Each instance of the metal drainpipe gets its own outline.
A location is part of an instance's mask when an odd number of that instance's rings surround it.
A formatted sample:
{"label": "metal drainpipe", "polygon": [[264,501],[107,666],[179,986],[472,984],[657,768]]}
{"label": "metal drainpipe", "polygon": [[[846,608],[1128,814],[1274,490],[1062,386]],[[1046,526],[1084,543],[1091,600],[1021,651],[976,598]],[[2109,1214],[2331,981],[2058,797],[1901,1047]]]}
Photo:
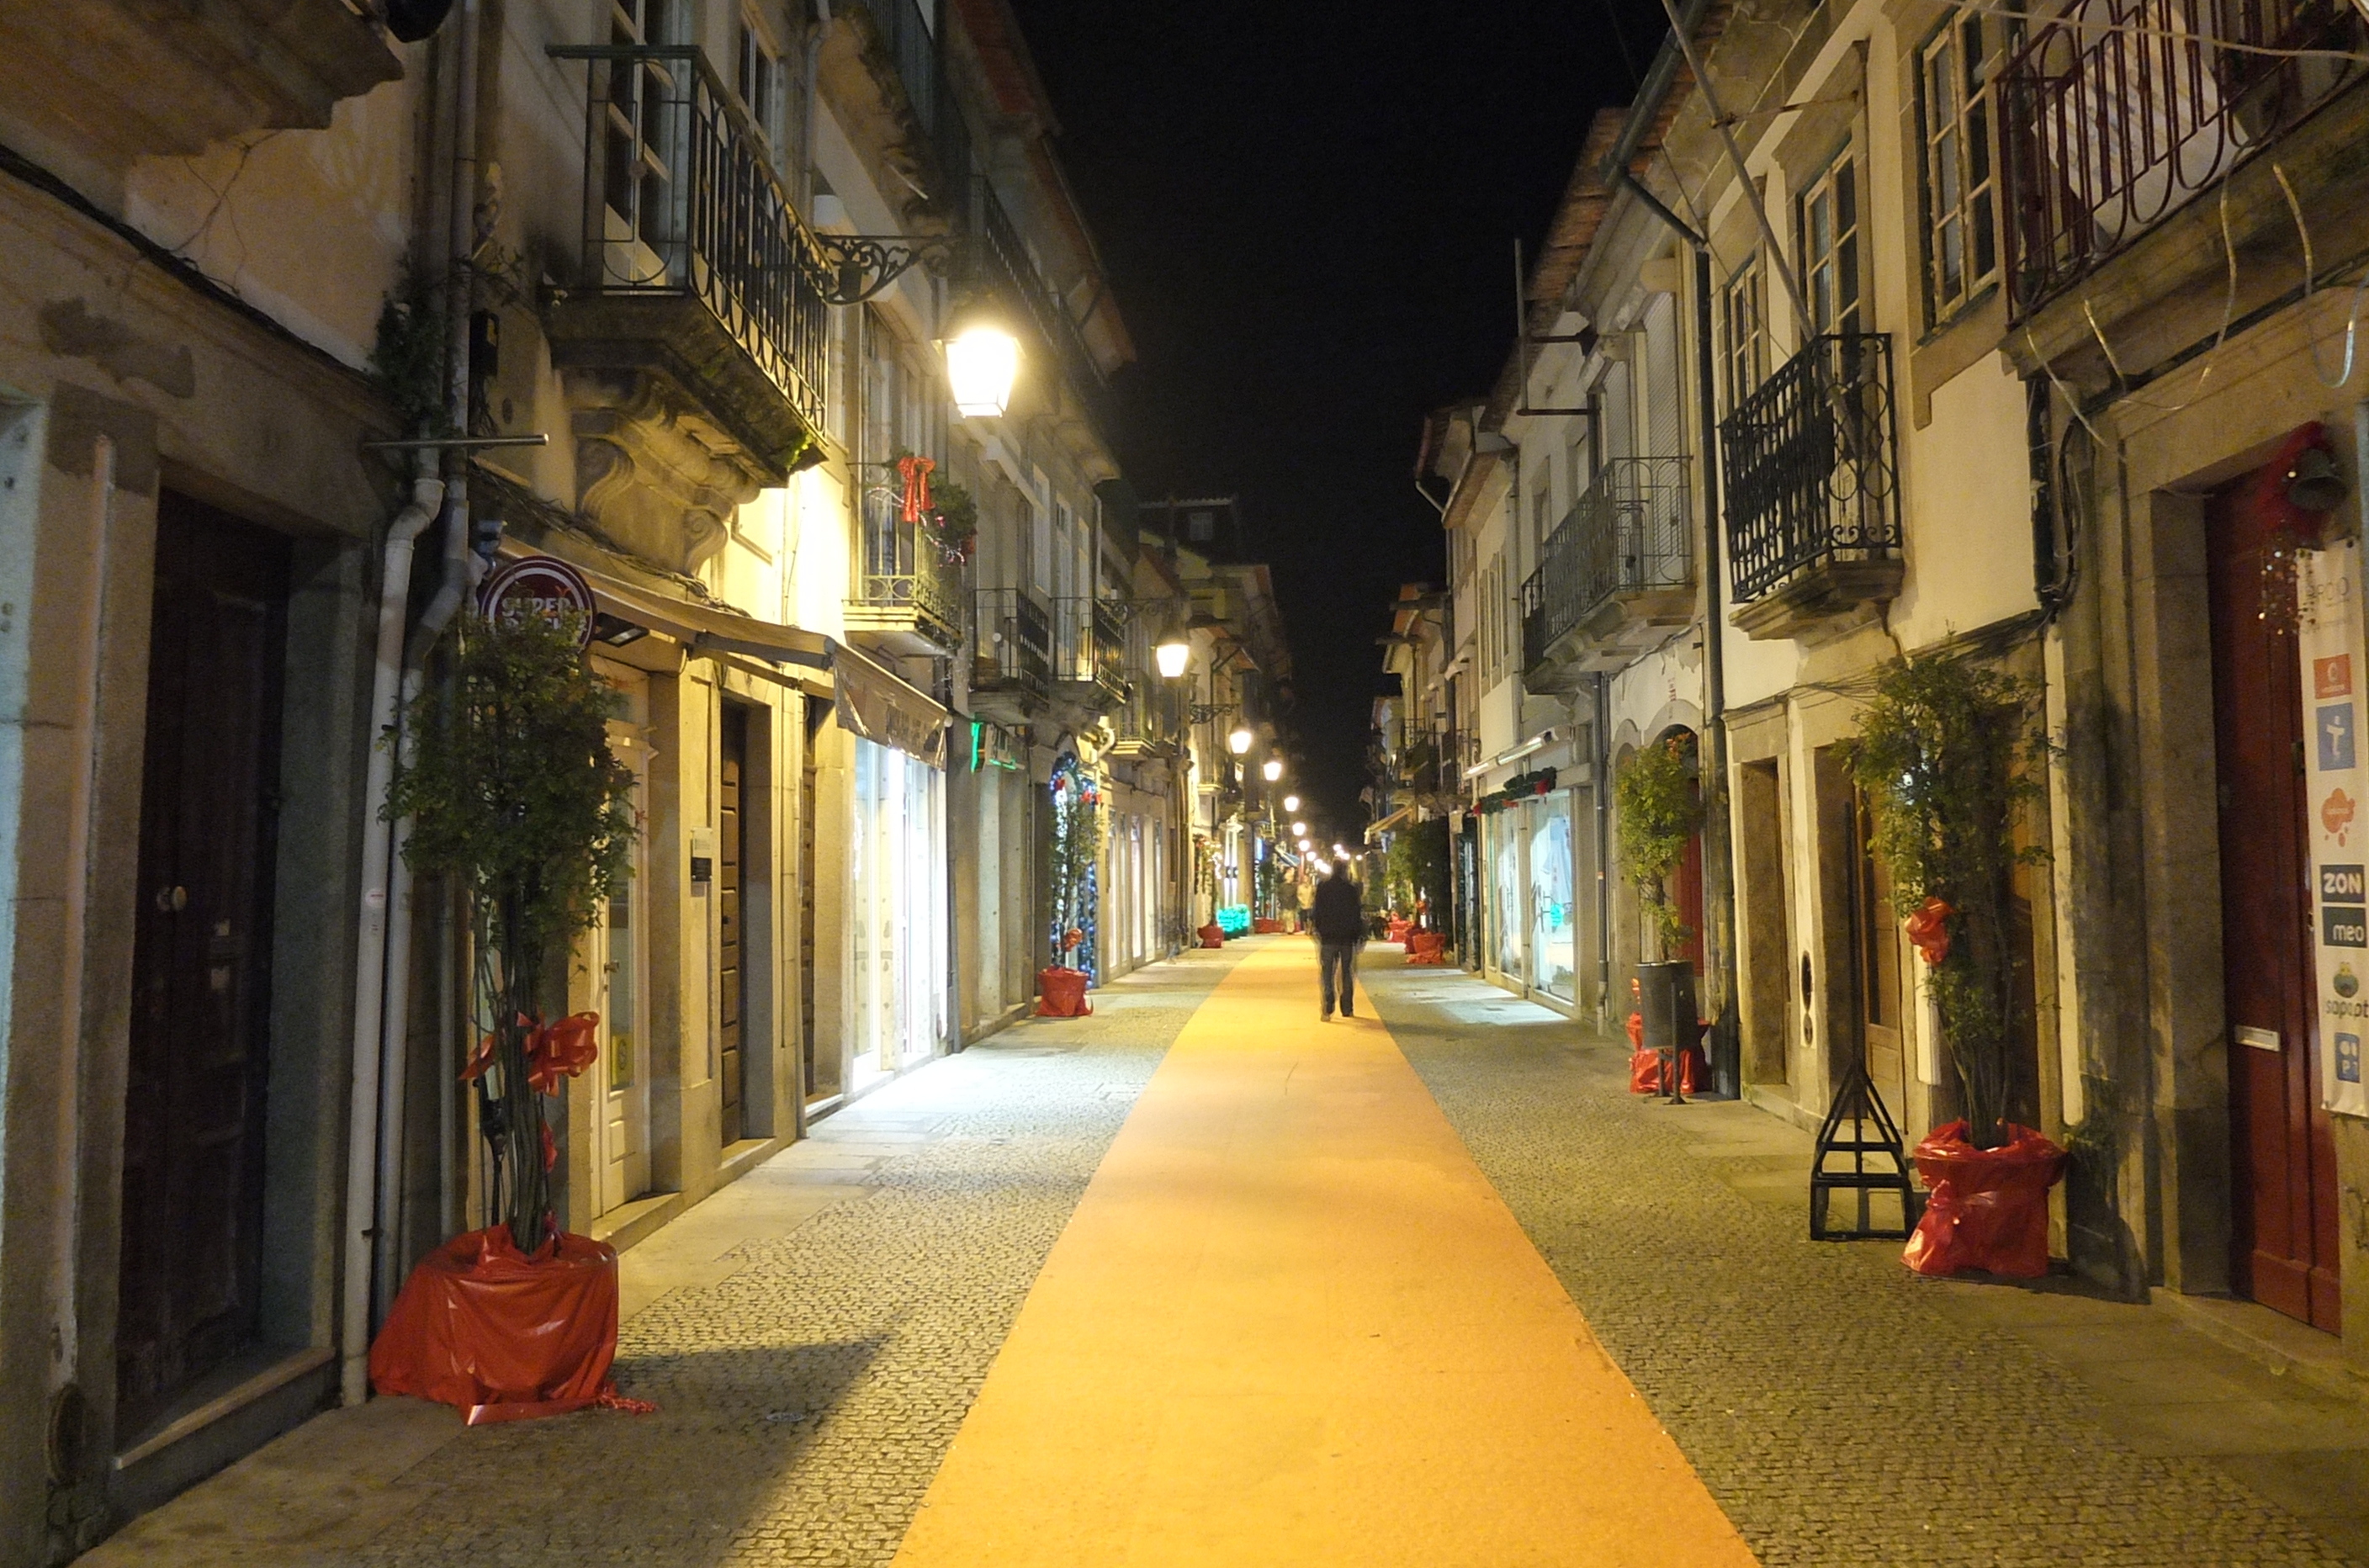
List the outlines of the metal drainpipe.
{"label": "metal drainpipe", "polygon": [[429,475],[434,456],[420,453],[411,498],[392,521],[383,549],[381,597],[364,790],[364,835],[357,959],[349,1137],[341,1385],[343,1402],[359,1403],[367,1394],[366,1358],[370,1325],[368,1288],[372,1253],[376,1139],[380,1095],[380,1028],[385,977],[391,841],[380,818],[392,780],[392,755],[382,740],[396,721],[404,625],[415,543],[436,512],[443,493],[442,482]]}
{"label": "metal drainpipe", "polygon": [[[396,1244],[388,1218],[401,1167],[404,1036],[407,1026],[408,923],[395,918],[408,896],[408,877],[401,864],[406,823],[389,835],[379,827],[395,760],[375,739],[394,729],[418,686],[416,661],[457,607],[467,552],[465,457],[454,459],[452,477],[429,495],[432,478],[416,480],[414,506],[422,513],[402,538],[399,564],[394,530],[390,532],[373,687],[373,745],[365,784],[366,818],[360,951],[358,956],[352,1093],[348,1136],[347,1230],[340,1305],[340,1399],[348,1406],[366,1401],[374,1269]],[[475,177],[478,0],[462,0],[455,33],[452,164],[448,192],[450,251],[464,264],[471,248]],[[440,498],[445,525],[445,578],[408,647],[404,646],[402,621],[414,543]],[[448,412],[456,429],[466,426],[468,310],[458,292],[461,267],[447,298]],[[397,1049],[389,1060],[390,1033]]]}
{"label": "metal drainpipe", "polygon": [[[1702,772],[1706,780],[1705,869],[1717,898],[1716,932],[1722,1007],[1713,1025],[1716,1036],[1733,1036],[1736,1027],[1739,980],[1736,956],[1735,898],[1724,712],[1723,618],[1722,612],[1722,503],[1715,403],[1711,254],[1708,240],[1661,202],[1622,166],[1617,172],[1617,183],[1633,193],[1643,206],[1692,249],[1694,257],[1698,421],[1701,442],[1704,504],[1701,532],[1705,603],[1704,667],[1706,715],[1701,744]],[[1741,1093],[1740,1039],[1737,1043],[1737,1093]]]}
{"label": "metal drainpipe", "polygon": [[1612,966],[1609,793],[1611,785],[1610,767],[1608,678],[1600,671],[1594,676],[1595,786],[1596,888],[1600,988],[1598,1022],[1608,1026],[1618,1012]]}

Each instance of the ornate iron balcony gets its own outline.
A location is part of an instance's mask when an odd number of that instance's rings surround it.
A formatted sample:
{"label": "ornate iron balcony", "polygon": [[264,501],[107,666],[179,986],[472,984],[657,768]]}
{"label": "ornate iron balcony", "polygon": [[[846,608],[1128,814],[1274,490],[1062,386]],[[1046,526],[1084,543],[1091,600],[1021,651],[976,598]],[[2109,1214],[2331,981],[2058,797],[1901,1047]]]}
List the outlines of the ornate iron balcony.
{"label": "ornate iron balcony", "polygon": [[1901,543],[1889,338],[1882,334],[1837,334],[1815,338],[1729,416],[1721,427],[1731,580],[1735,601],[1748,603],[1823,566],[1896,559]]}
{"label": "ornate iron balcony", "polygon": [[722,420],[769,461],[784,460],[783,425],[724,361],[743,358],[810,433],[823,428],[829,311],[820,286],[832,272],[778,175],[768,142],[695,46],[553,48],[553,55],[589,62],[581,266],[562,298],[571,314],[591,315],[567,326],[563,353],[586,341],[600,345],[578,359],[603,362],[635,348],[694,389]]}
{"label": "ornate iron balcony", "polygon": [[1055,681],[1064,686],[1091,688],[1090,699],[1112,706],[1124,699],[1127,689],[1126,622],[1111,601],[1079,596],[1056,599],[1053,607],[1052,670]]}
{"label": "ornate iron balcony", "polygon": [[1543,544],[1539,567],[1523,585],[1525,669],[1534,669],[1546,660],[1559,640],[1584,624],[1615,595],[1688,587],[1692,581],[1687,457],[1635,457],[1608,461]]}
{"label": "ornate iron balcony", "polygon": [[1051,674],[1050,624],[1045,606],[1024,589],[983,589],[976,594],[976,649],[971,684],[974,693],[986,691],[1015,692],[1040,698],[1049,692]]}
{"label": "ornate iron balcony", "polygon": [[905,521],[897,487],[880,484],[863,492],[859,571],[855,593],[846,611],[849,629],[920,639],[932,653],[951,654],[959,648],[963,632],[959,556],[950,559],[942,535],[926,522]]}
{"label": "ornate iron balcony", "polygon": [[2295,58],[2274,51],[2359,49],[2363,25],[2351,6],[2329,0],[2085,0],[2035,30],[1999,75],[2010,305],[2020,315],[2066,289],[2273,139],[2340,86],[2359,77],[2358,63],[2328,57]]}

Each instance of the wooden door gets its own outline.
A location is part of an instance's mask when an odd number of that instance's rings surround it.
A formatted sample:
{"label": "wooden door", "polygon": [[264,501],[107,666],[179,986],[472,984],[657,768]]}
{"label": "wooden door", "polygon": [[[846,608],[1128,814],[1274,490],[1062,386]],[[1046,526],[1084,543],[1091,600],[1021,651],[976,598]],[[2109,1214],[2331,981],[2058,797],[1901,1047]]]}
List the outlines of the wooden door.
{"label": "wooden door", "polygon": [[[648,1034],[647,1026],[648,945],[642,892],[646,878],[646,844],[639,837],[631,847],[626,873],[601,909],[584,943],[593,979],[592,1006],[601,1015],[599,1151],[599,1212],[606,1213],[645,1195],[650,1189]],[[601,661],[595,667],[623,698],[623,712],[608,725],[611,750],[634,773],[634,803],[637,819],[645,818],[647,773],[647,677],[643,672]]]}
{"label": "wooden door", "polygon": [[2314,1025],[2310,897],[2299,667],[2294,636],[2262,616],[2268,528],[2247,500],[2250,476],[2214,496],[2206,511],[2208,580],[2211,606],[2224,966],[2232,1134],[2235,1275],[2238,1289],[2265,1305],[2332,1332],[2339,1327],[2335,1173],[2331,1129],[2321,1102]]}
{"label": "wooden door", "polygon": [[288,551],[280,538],[168,491],[160,496],[144,750],[124,1142],[117,1347],[118,1431],[136,1434],[187,1387],[250,1342],[258,1331],[270,915]]}
{"label": "wooden door", "polygon": [[1874,823],[1870,800],[1854,786],[1850,800],[1853,857],[1852,935],[1859,1026],[1868,1074],[1886,1105],[1897,1117],[1905,1112],[1906,1077],[1902,1024],[1901,934],[1890,872],[1873,848]]}
{"label": "wooden door", "polygon": [[728,1146],[744,1137],[745,1059],[741,1033],[746,990],[742,947],[741,872],[742,781],[748,728],[746,709],[727,703],[721,712],[718,858],[714,883],[719,919],[716,955],[718,979],[719,1079],[722,1100],[722,1142]]}

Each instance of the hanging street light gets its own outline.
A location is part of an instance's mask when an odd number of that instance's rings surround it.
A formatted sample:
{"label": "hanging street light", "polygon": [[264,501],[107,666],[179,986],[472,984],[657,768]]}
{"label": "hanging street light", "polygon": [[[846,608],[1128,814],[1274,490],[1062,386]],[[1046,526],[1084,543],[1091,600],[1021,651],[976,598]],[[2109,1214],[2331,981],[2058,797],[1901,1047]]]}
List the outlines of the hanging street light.
{"label": "hanging street light", "polygon": [[[1292,824],[1292,830],[1304,847],[1310,841],[1308,835],[1308,826],[1304,821],[1295,820]],[[1287,802],[1288,807],[1295,803]]]}
{"label": "hanging street light", "polygon": [[1227,737],[1227,743],[1232,754],[1239,757],[1246,754],[1253,743],[1254,738],[1253,731],[1245,726],[1237,725]]}
{"label": "hanging street light", "polygon": [[[1300,806],[1300,798],[1296,795],[1288,795],[1283,797],[1282,805],[1285,812],[1297,812]],[[1295,831],[1305,830],[1296,827]]]}
{"label": "hanging street light", "polygon": [[1263,773],[1265,780],[1271,783],[1278,781],[1284,771],[1284,764],[1281,759],[1271,757],[1263,764]]}
{"label": "hanging street light", "polygon": [[1179,626],[1165,633],[1154,649],[1154,657],[1159,674],[1164,679],[1174,680],[1182,678],[1185,674],[1191,656],[1191,646],[1184,631]]}
{"label": "hanging street light", "polygon": [[1002,417],[1007,408],[1019,365],[1020,346],[1011,329],[993,311],[975,301],[957,306],[947,325],[947,335],[943,345],[953,399],[958,413],[966,418]]}

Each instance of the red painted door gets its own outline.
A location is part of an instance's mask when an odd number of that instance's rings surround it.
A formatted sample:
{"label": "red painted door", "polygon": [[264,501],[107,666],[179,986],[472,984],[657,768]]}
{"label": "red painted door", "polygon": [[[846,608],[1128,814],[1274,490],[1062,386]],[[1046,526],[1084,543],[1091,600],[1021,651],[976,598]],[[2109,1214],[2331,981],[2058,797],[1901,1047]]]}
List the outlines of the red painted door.
{"label": "red painted door", "polygon": [[2206,516],[2214,671],[2224,965],[2232,1127],[2236,1278],[2238,1289],[2265,1305],[2333,1333],[2339,1326],[2334,1155],[2329,1116],[2321,1107],[2313,997],[2309,872],[2298,658],[2294,635],[2262,616],[2268,529],[2247,500],[2251,475],[2215,495]]}
{"label": "red painted door", "polygon": [[250,1343],[258,1330],[270,901],[287,552],[282,540],[167,491],[160,497],[144,748],[125,1125],[117,1335],[118,1432],[136,1434],[194,1382]]}

